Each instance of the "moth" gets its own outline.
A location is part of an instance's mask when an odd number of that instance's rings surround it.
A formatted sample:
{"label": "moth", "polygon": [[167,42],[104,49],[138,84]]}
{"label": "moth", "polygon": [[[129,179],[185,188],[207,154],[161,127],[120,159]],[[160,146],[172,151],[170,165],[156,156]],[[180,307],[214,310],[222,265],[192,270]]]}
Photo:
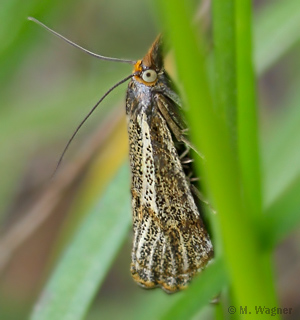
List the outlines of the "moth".
{"label": "moth", "polygon": [[134,236],[132,252],[131,273],[135,281],[144,287],[151,288],[158,286],[170,293],[186,288],[193,276],[203,269],[213,255],[213,248],[210,238],[201,218],[196,198],[198,194],[190,178],[192,173],[192,160],[183,156],[190,149],[190,144],[185,137],[186,128],[180,112],[181,106],[180,98],[174,90],[172,83],[164,68],[163,62],[161,37],[158,37],[142,60],[137,61],[134,67],[134,75],[128,86],[126,102],[126,111],[128,126],[130,167],[131,165],[131,186]]}
{"label": "moth", "polygon": [[203,269],[213,256],[213,247],[208,233],[201,217],[200,194],[193,180],[193,165],[190,153],[191,145],[186,136],[187,127],[182,116],[182,104],[169,76],[164,69],[162,37],[158,37],[142,60],[134,61],[105,57],[93,53],[81,47],[52,30],[33,18],[29,18],[72,45],[88,53],[101,59],[134,64],[133,72],[108,90],[92,109],[76,129],[63,152],[58,164],[59,165],[69,145],[82,125],[106,96],[117,86],[130,79],[127,91],[126,102],[126,109],[129,143],[129,154],[131,173],[131,186],[133,225],[133,244],[131,256],[132,260],[130,270],[133,278],[137,283],[146,288],[160,287],[168,293],[172,293],[186,288],[193,277]]}

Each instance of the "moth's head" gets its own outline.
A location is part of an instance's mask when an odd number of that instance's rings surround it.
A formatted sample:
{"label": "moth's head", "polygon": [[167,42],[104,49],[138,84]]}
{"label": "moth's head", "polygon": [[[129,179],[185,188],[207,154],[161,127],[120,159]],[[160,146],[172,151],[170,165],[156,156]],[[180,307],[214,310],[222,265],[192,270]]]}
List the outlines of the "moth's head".
{"label": "moth's head", "polygon": [[148,52],[142,60],[138,60],[134,66],[133,74],[135,73],[134,79],[143,84],[147,86],[154,86],[158,80],[159,76],[163,70],[163,62],[162,47],[162,43],[161,36],[158,36],[152,45]]}

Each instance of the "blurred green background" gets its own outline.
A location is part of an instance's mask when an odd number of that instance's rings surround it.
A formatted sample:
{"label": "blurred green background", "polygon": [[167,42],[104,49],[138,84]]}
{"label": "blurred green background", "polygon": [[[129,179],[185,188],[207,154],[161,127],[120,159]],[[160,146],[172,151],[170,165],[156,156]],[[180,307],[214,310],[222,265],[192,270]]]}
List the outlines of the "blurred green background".
{"label": "blurred green background", "polygon": [[[102,1],[38,1],[2,0],[0,6],[0,137],[1,145],[0,168],[0,208],[2,231],[0,242],[0,319],[26,319],[30,313],[66,244],[80,225],[86,215],[94,210],[101,195],[127,158],[127,144],[124,103],[126,84],[113,91],[82,129],[71,146],[54,180],[50,179],[61,152],[76,126],[103,94],[118,81],[131,73],[131,66],[94,59],[56,38],[26,18],[32,16],[91,51],[104,55],[135,60],[142,58],[160,30],[157,9],[151,1],[122,0]],[[264,207],[267,211],[281,196],[299,185],[300,159],[299,57],[300,4],[294,0],[261,1],[254,1],[255,64],[258,76],[259,121],[262,162]],[[132,281],[129,271],[131,240],[129,197],[129,179],[125,165],[116,178],[116,190],[110,189],[110,195],[119,195],[119,189],[124,191],[118,200],[123,219],[107,211],[107,219],[119,219],[119,226],[113,229],[111,220],[98,231],[103,237],[112,230],[112,240],[106,246],[107,256],[103,255],[102,285],[85,319],[156,319],[166,305],[176,304],[178,297],[168,296],[159,290],[145,292]],[[274,254],[276,282],[280,305],[293,308],[294,313],[286,319],[298,319],[300,315],[299,277],[300,267],[299,226],[288,235],[277,236],[281,241]],[[209,1],[200,2],[194,1],[196,16],[210,35]],[[216,310],[210,305],[201,310],[201,319],[214,319]],[[296,191],[292,199],[297,208],[299,196]],[[90,226],[96,223],[96,216],[86,224]],[[168,59],[167,63],[173,72],[172,60]]]}

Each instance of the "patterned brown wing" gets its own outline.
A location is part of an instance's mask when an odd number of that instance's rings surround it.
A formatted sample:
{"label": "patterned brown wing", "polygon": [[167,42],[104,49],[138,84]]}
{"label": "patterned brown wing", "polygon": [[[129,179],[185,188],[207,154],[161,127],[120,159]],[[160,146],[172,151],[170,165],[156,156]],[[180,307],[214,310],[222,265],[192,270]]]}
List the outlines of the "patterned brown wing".
{"label": "patterned brown wing", "polygon": [[[131,273],[134,279],[143,286],[149,288],[160,286],[167,292],[173,292],[185,288],[193,276],[203,268],[213,255],[212,245],[197,208],[173,141],[172,135],[164,118],[160,112],[154,99],[152,101],[151,113],[141,112],[130,118],[128,122],[128,127],[130,146],[130,159],[132,174],[132,198],[134,239],[132,253]],[[137,105],[136,108],[142,107]]]}

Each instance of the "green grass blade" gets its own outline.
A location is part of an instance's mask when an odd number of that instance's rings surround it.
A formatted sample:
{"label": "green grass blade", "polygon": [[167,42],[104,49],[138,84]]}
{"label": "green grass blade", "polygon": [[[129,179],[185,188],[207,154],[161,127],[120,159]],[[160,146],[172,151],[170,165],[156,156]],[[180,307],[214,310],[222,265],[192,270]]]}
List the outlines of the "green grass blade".
{"label": "green grass blade", "polygon": [[235,43],[236,47],[237,79],[237,98],[238,120],[238,147],[241,176],[243,183],[243,190],[249,213],[257,220],[260,218],[262,209],[261,190],[260,161],[259,154],[258,139],[257,111],[254,73],[252,57],[252,1],[235,1],[235,7],[236,29],[236,39]]}
{"label": "green grass blade", "polygon": [[299,198],[300,190],[300,175],[298,177],[281,196],[277,198],[275,202],[267,209],[263,222],[264,230],[266,230],[266,233],[262,235],[264,244],[266,249],[271,249],[275,246],[296,228],[300,223],[300,202]]}
{"label": "green grass blade", "polygon": [[277,198],[281,196],[294,180],[300,173],[300,150],[299,145],[300,133],[299,129],[300,113],[299,103],[300,99],[299,89],[299,79],[295,84],[294,92],[290,93],[288,101],[284,103],[285,107],[278,113],[277,118],[273,120],[273,124],[271,128],[263,141],[262,147],[263,157],[264,187],[264,193],[265,197],[264,202],[264,207],[269,208]]}
{"label": "green grass blade", "polygon": [[214,80],[213,84],[214,88],[214,104],[218,113],[223,115],[226,120],[231,136],[233,148],[236,151],[236,143],[237,139],[236,134],[237,121],[236,98],[236,56],[235,47],[229,44],[235,39],[234,8],[234,1],[212,1],[213,11],[213,16],[218,18],[213,19],[214,59]]}
{"label": "green grass blade", "polygon": [[266,248],[270,249],[284,239],[299,223],[300,201],[299,196],[300,158],[299,141],[300,137],[299,126],[300,116],[299,101],[300,97],[299,92],[299,79],[297,79],[292,90],[284,104],[285,108],[279,112],[273,122],[272,127],[263,141],[262,148],[264,156],[263,168],[264,176],[264,191],[265,197],[264,206],[266,213],[264,221],[265,239],[264,241]]}
{"label": "green grass blade", "polygon": [[[73,320],[82,319],[94,296],[105,276],[128,231],[131,219],[130,210],[129,184],[129,173],[127,162],[120,170],[107,189],[99,202],[90,211],[60,262],[40,298],[31,317],[31,320],[51,320],[56,319]],[[128,193],[123,191],[128,189]]]}
{"label": "green grass blade", "polygon": [[[260,262],[259,245],[256,233],[251,227],[251,223],[242,203],[240,191],[240,186],[236,168],[238,168],[237,162],[231,151],[229,139],[224,125],[213,111],[204,60],[203,50],[199,54],[199,44],[194,31],[190,25],[192,18],[186,2],[176,0],[159,2],[166,26],[175,51],[175,57],[177,61],[178,71],[187,97],[187,101],[190,108],[189,117],[191,129],[196,144],[204,154],[206,158],[205,171],[208,184],[214,199],[220,223],[224,250],[224,256],[235,294],[236,301],[241,305],[253,306],[258,304],[269,305],[276,305],[272,293],[270,296],[270,283],[266,281],[265,268]],[[256,201],[260,202],[259,195],[255,197]]]}
{"label": "green grass blade", "polygon": [[299,41],[300,35],[299,31],[300,27],[300,2],[297,0],[289,0],[283,1],[278,0],[274,1],[271,1],[261,10],[257,14],[254,25],[254,30],[255,38],[254,36],[255,57],[254,57],[257,73],[260,75],[269,69],[273,65]]}

